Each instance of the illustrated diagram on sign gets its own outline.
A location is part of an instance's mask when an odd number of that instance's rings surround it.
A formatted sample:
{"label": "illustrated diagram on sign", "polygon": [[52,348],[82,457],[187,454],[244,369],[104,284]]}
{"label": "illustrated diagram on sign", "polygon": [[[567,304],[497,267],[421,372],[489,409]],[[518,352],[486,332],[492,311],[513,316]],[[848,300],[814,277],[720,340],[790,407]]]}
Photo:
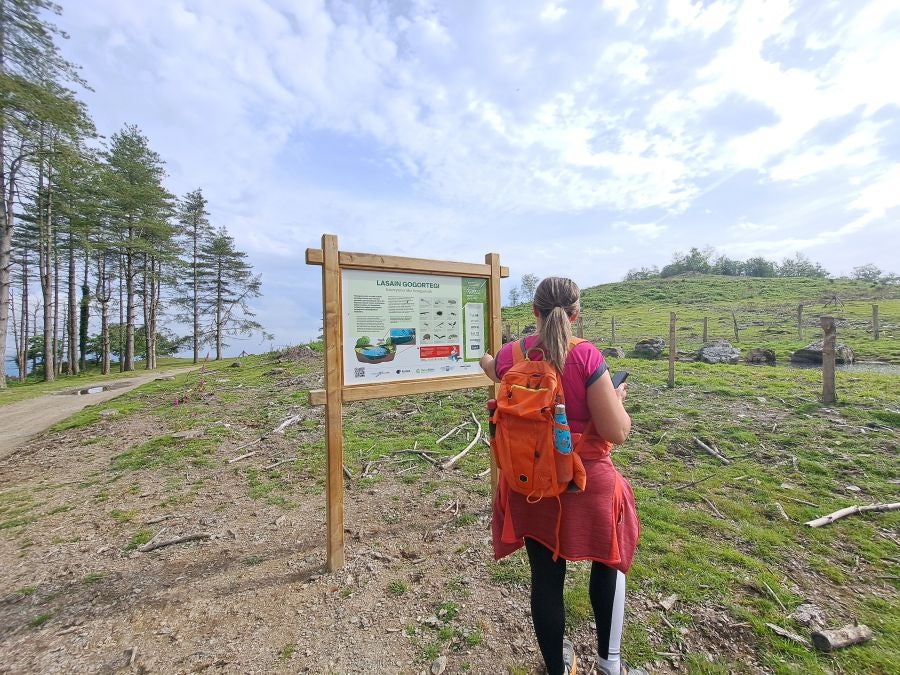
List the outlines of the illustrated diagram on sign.
{"label": "illustrated diagram on sign", "polygon": [[431,297],[431,298],[419,298],[419,320],[421,339],[421,344],[428,345],[455,343],[460,342],[461,327],[459,301],[454,298]]}

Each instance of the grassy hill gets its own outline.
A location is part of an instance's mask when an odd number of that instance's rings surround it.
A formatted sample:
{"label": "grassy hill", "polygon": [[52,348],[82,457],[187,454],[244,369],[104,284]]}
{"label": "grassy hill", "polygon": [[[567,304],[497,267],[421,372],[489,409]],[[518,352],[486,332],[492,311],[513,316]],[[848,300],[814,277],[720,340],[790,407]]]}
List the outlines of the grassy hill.
{"label": "grassy hill", "polygon": [[[733,311],[739,325],[739,348],[764,347],[775,349],[779,361],[786,361],[790,353],[821,337],[819,317],[826,314],[836,317],[838,324],[838,341],[848,344],[860,359],[900,363],[900,286],[878,284],[842,279],[784,278],[753,278],[699,275],[693,276],[606,284],[582,289],[582,308],[586,337],[609,345],[611,338],[611,318],[616,318],[617,344],[630,349],[639,338],[657,335],[668,339],[670,311],[677,312],[678,349],[696,349],[702,342],[703,317],[708,317],[708,339],[722,338],[734,342]],[[503,318],[515,332],[533,321],[529,304],[503,309]],[[880,341],[872,340],[872,304],[878,304],[881,329]],[[803,337],[798,337],[797,314],[799,304],[803,304]]]}
{"label": "grassy hill", "polygon": [[[451,470],[442,471],[411,449],[452,457],[474,438],[476,418],[484,428],[486,390],[467,390],[351,403],[344,406],[345,520],[348,565],[337,573],[325,573],[323,410],[307,405],[307,391],[322,386],[321,355],[302,349],[226,362],[152,384],[71,417],[0,465],[0,567],[11,571],[0,583],[0,649],[14,672],[93,668],[117,661],[125,644],[151,673],[226,663],[230,669],[281,672],[421,672],[440,654],[448,657],[448,672],[540,672],[528,614],[528,567],[522,552],[495,563],[488,542],[491,502],[488,450],[480,443]],[[855,515],[814,530],[803,523],[849,505],[899,501],[900,391],[897,375],[838,371],[838,404],[821,406],[821,374],[815,370],[678,363],[675,389],[666,388],[667,362],[626,358],[610,364],[633,371],[626,405],[635,426],[613,459],[635,490],[643,531],[629,583],[623,653],[631,664],[649,664],[655,673],[900,673],[900,512]],[[780,358],[813,337],[818,310],[835,292],[843,302],[841,335],[858,353],[897,362],[898,291],[840,280],[697,278],[603,285],[583,292],[588,336],[601,338],[611,315],[620,319],[620,343],[645,335],[667,335],[669,310],[679,312],[686,344],[704,315],[727,337],[734,308],[742,325],[741,347],[775,345]],[[772,625],[807,638],[811,630],[793,613],[806,602],[816,604],[829,628],[860,621],[874,629],[875,640],[827,655],[775,633]],[[567,630],[588,665],[594,646],[586,564],[571,564],[566,587]],[[211,539],[142,553],[137,548],[152,538],[205,533]],[[775,330],[790,331],[799,302],[811,305],[805,340]],[[886,329],[877,343],[864,331],[872,302],[878,302]],[[528,321],[528,306],[503,310],[509,323]],[[717,446],[729,463],[703,452],[696,439]],[[440,444],[436,440],[464,421],[469,426]],[[283,434],[271,431],[292,418]]]}

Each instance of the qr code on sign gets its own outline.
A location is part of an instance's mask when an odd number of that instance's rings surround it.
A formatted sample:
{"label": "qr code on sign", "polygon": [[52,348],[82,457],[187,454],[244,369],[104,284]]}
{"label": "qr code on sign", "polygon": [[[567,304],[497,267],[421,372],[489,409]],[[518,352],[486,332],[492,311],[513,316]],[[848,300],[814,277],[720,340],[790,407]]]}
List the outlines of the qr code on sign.
{"label": "qr code on sign", "polygon": [[354,369],[354,377],[356,378],[360,378],[364,377],[365,373],[365,368],[363,367],[357,367],[355,368]]}

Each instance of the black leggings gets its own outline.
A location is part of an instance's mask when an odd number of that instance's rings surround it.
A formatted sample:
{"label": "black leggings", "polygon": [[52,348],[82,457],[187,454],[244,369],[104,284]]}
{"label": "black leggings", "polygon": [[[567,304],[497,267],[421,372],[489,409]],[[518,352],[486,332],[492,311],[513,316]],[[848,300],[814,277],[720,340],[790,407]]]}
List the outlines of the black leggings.
{"label": "black leggings", "polygon": [[[526,537],[525,542],[531,569],[531,606],[533,623],[538,643],[549,675],[562,675],[564,671],[562,648],[565,626],[565,613],[563,596],[566,562],[563,558],[552,559],[552,551],[539,542]],[[622,626],[623,597],[616,602],[617,587],[622,584],[621,591],[624,595],[624,584],[617,570],[597,562],[592,562],[589,586],[589,595],[594,613],[597,630],[598,654],[601,658],[618,658]]]}

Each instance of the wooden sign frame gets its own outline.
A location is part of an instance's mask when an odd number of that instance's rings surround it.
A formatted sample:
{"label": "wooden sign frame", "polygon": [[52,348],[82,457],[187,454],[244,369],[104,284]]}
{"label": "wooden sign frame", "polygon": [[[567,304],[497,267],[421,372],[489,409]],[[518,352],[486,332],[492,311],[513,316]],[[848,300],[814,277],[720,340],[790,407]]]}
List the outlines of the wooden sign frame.
{"label": "wooden sign frame", "polygon": [[[327,535],[327,569],[332,572],[344,566],[343,442],[342,411],[343,402],[479,387],[493,387],[496,396],[496,385],[483,374],[450,376],[366,384],[346,385],[343,380],[343,339],[342,270],[365,270],[487,279],[487,327],[489,351],[495,355],[502,345],[500,279],[509,276],[508,268],[501,267],[498,253],[487,253],[483,264],[432,260],[416,258],[339,251],[336,235],[324,234],[322,238],[322,249],[306,249],[306,264],[322,265],[322,293],[325,364],[325,389],[310,391],[310,404],[325,406],[327,495],[326,523]],[[492,463],[492,486],[497,482],[496,468]]]}

